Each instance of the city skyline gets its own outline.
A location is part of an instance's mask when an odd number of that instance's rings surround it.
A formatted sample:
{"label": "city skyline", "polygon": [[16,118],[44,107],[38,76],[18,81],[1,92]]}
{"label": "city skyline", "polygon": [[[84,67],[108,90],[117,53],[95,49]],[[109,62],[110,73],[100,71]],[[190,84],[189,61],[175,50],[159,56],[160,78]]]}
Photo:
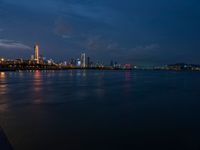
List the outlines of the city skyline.
{"label": "city skyline", "polygon": [[92,62],[90,56],[83,52],[81,53],[79,57],[71,57],[70,59],[66,60],[61,60],[57,61],[54,59],[45,57],[45,56],[40,53],[40,46],[37,42],[32,49],[32,53],[31,53],[29,58],[24,58],[20,57],[12,59],[4,57],[0,57],[0,71],[7,71],[26,70],[57,70],[76,69],[88,69],[107,70],[130,70],[136,67],[129,64],[128,63],[124,64],[119,63],[116,61],[109,64],[102,61],[94,60],[92,57]]}
{"label": "city skyline", "polygon": [[10,0],[0,0],[1,21],[0,22],[0,56],[11,58],[29,58],[33,43],[37,42],[41,47],[41,52],[44,56],[58,60],[70,59],[72,57],[77,56],[84,51],[96,60],[101,60],[108,63],[112,60],[118,60],[124,63],[130,63],[139,65],[164,64],[183,62],[196,64],[200,64],[199,40],[198,36],[200,32],[199,28],[200,22],[198,19],[200,12],[199,6],[200,2],[195,0],[187,1],[157,1],[155,0],[151,2],[146,0],[138,1],[127,0],[123,2],[111,0],[110,1],[100,0],[94,1],[48,0],[37,1],[25,0],[14,1]]}

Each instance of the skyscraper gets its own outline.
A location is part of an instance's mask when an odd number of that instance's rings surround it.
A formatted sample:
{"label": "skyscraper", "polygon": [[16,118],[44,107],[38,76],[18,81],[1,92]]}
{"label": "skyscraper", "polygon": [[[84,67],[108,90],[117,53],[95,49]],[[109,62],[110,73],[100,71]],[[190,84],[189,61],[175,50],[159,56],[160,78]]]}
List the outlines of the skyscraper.
{"label": "skyscraper", "polygon": [[87,68],[90,68],[90,64],[91,66],[90,61],[90,57],[87,57]]}
{"label": "skyscraper", "polygon": [[79,67],[81,67],[81,63],[80,59],[77,59],[76,62],[77,62],[76,66]]}
{"label": "skyscraper", "polygon": [[35,52],[34,58],[37,64],[39,64],[39,45],[36,44],[34,48],[34,52]]}
{"label": "skyscraper", "polygon": [[81,67],[85,68],[86,66],[86,55],[87,54],[83,53],[81,55]]}

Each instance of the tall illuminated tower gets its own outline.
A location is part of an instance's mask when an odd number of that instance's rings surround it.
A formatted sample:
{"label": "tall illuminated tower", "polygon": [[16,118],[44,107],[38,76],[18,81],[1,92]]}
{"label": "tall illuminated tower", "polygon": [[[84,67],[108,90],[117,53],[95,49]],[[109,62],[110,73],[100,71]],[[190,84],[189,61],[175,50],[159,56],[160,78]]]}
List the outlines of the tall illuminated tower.
{"label": "tall illuminated tower", "polygon": [[81,67],[85,68],[86,66],[86,55],[87,54],[83,53],[81,55]]}
{"label": "tall illuminated tower", "polygon": [[38,65],[39,63],[39,45],[36,44],[34,48],[34,52],[35,52],[34,58]]}

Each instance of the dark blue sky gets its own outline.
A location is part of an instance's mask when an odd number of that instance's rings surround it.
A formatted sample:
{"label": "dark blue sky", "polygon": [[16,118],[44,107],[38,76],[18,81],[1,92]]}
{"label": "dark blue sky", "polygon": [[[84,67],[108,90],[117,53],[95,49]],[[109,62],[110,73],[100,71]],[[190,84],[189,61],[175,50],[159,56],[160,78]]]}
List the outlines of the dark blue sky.
{"label": "dark blue sky", "polygon": [[94,59],[108,62],[112,59],[123,63],[128,62],[138,64],[160,64],[181,62],[194,63],[200,63],[200,0],[108,0],[0,0],[0,56],[5,56],[9,58],[20,57],[28,58],[31,54],[33,50],[34,43],[39,43],[41,48],[41,53],[48,58],[54,58],[57,60],[62,60],[74,57],[79,57],[80,52],[85,52]]}

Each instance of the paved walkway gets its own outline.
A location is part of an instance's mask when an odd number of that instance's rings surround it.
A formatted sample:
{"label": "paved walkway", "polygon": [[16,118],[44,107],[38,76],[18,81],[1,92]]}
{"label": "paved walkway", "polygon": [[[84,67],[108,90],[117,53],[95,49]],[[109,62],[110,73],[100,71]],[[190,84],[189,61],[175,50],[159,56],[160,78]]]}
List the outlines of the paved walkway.
{"label": "paved walkway", "polygon": [[0,150],[13,150],[4,132],[0,126]]}

